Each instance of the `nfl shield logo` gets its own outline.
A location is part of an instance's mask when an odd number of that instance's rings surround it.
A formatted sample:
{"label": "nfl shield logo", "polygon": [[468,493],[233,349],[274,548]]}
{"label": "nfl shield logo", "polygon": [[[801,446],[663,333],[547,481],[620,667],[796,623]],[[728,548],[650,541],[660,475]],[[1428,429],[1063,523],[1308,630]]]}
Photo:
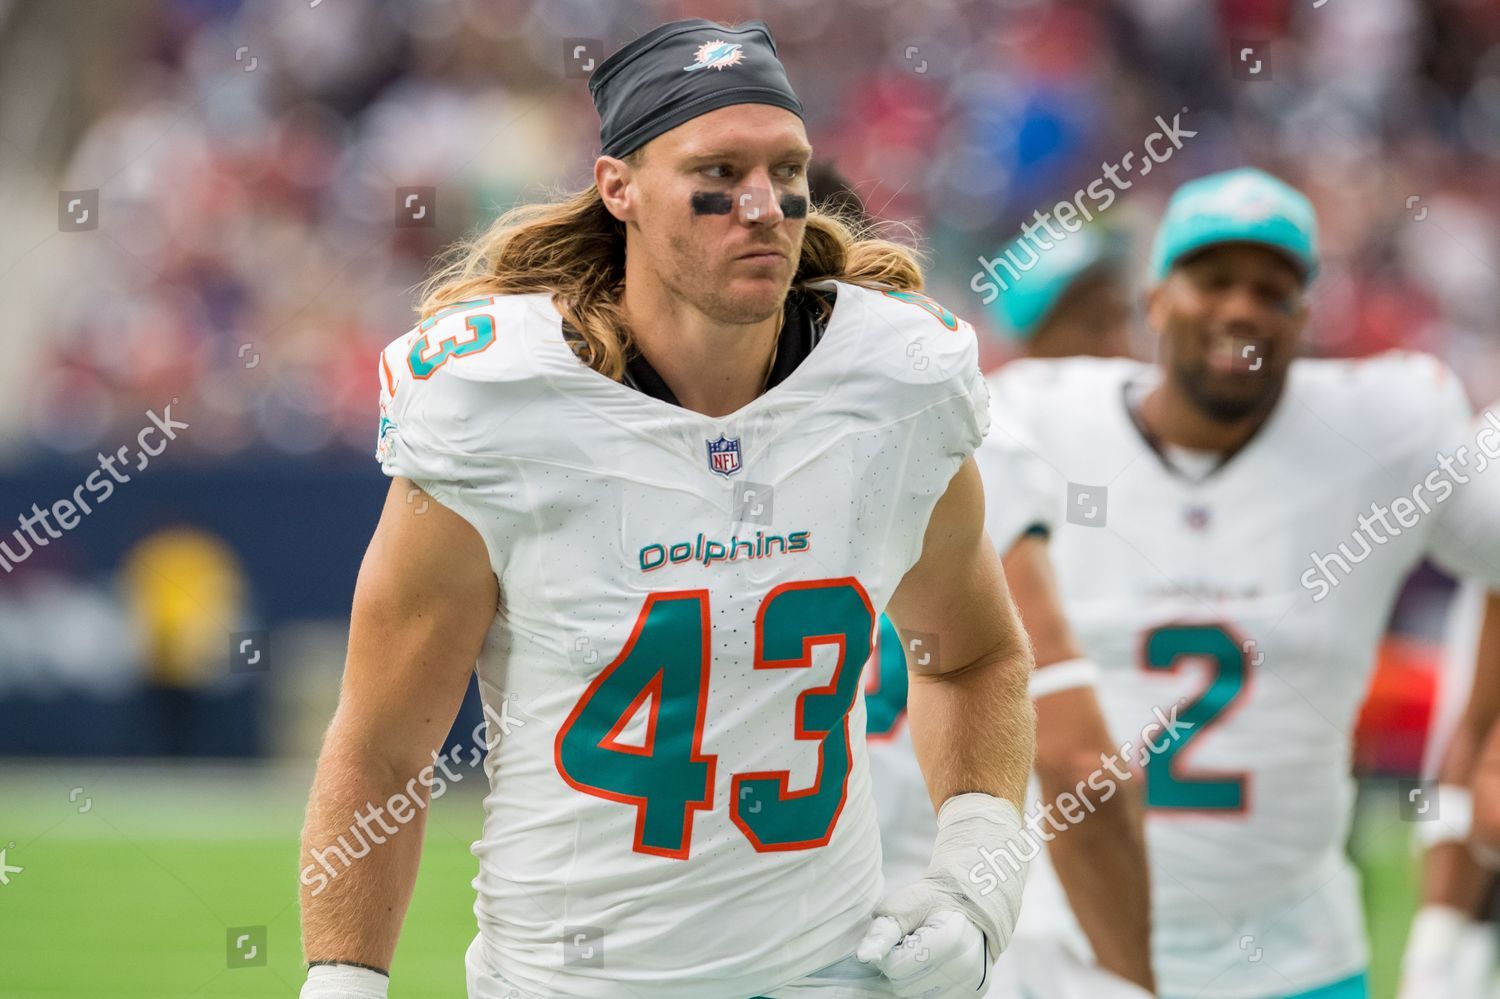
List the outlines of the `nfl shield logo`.
{"label": "nfl shield logo", "polygon": [[739,438],[727,438],[722,432],[717,440],[706,441],[709,466],[713,472],[727,477],[738,471],[741,467]]}

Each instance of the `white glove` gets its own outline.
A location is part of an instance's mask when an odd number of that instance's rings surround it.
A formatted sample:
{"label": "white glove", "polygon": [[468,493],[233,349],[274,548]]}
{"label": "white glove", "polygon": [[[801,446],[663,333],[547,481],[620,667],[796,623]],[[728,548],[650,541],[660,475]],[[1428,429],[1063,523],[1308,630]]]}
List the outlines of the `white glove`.
{"label": "white glove", "polygon": [[1487,924],[1474,922],[1462,912],[1446,906],[1428,905],[1421,909],[1414,919],[1403,961],[1399,999],[1465,999],[1486,994],[1486,984],[1493,976],[1496,963],[1496,945],[1492,930]]}
{"label": "white glove", "polygon": [[949,798],[939,810],[933,855],[925,877],[890,894],[876,906],[870,928],[855,953],[859,960],[876,965],[894,984],[897,996],[941,998],[973,994],[984,987],[989,967],[1008,944],[1016,923],[1028,860],[1037,850],[1025,848],[1027,838],[1018,810],[1010,801],[980,793],[967,793]]}
{"label": "white glove", "polygon": [[333,965],[318,965],[310,968],[307,979],[300,993],[300,999],[386,999],[390,980],[388,976],[371,969],[349,965],[337,964]]}
{"label": "white glove", "polygon": [[985,939],[981,931],[960,912],[950,908],[935,911],[909,934],[904,936],[894,919],[878,917],[856,953],[860,960],[875,964],[894,985],[896,995],[903,997],[924,997],[973,996],[984,985],[990,963],[985,952]]}

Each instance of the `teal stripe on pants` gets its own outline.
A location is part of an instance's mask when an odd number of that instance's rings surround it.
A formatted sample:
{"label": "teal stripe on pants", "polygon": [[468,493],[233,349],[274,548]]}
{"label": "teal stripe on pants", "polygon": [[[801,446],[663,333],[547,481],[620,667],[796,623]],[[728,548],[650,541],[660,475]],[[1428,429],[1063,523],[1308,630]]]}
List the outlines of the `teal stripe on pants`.
{"label": "teal stripe on pants", "polygon": [[1289,999],[1369,999],[1369,988],[1366,974],[1361,973],[1347,979],[1287,998]]}

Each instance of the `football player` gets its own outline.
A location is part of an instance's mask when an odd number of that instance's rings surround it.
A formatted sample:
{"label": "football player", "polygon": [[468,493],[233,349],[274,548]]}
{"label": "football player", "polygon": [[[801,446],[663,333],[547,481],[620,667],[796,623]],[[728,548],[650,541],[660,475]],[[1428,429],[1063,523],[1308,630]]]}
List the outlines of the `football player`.
{"label": "football player", "polygon": [[1120,357],[1130,355],[1130,319],[1129,289],[1120,239],[1097,225],[1083,227],[1056,242],[1046,239],[1046,246],[1036,246],[1022,235],[1003,248],[990,263],[996,281],[983,281],[991,315],[1002,335],[1019,344],[1025,356],[1060,358],[1078,356]]}
{"label": "football player", "polygon": [[[1349,769],[1353,726],[1391,605],[1409,569],[1429,553],[1452,571],[1494,579],[1500,566],[1500,524],[1492,494],[1500,475],[1483,481],[1473,473],[1467,400],[1454,374],[1432,357],[1400,351],[1358,361],[1296,359],[1318,262],[1313,209],[1305,196],[1260,170],[1240,169],[1195,180],[1174,192],[1155,239],[1146,319],[1160,340],[1159,365],[1117,359],[1019,360],[992,378],[996,434],[1016,424],[1033,440],[1068,505],[1052,547],[1065,610],[1085,651],[1101,668],[1099,695],[1115,740],[1130,745],[1145,793],[1152,874],[1154,968],[1160,994],[1173,999],[1363,999],[1368,956],[1356,874],[1344,851],[1354,791]],[[1043,858],[1034,863],[1016,953],[1032,936],[1082,937]]]}
{"label": "football player", "polygon": [[[319,761],[304,833],[303,945],[311,966],[303,998],[382,996],[416,873],[434,755],[475,669],[491,725],[475,910],[480,929],[466,955],[469,996],[721,999],[973,995],[1012,933],[1021,879],[993,886],[971,877],[985,850],[1005,849],[1022,834],[1018,809],[1033,754],[1029,651],[983,527],[983,495],[972,455],[987,429],[989,409],[972,327],[924,295],[913,255],[809,210],[804,171],[811,152],[796,100],[764,23],[729,27],[696,18],[657,27],[601,63],[589,82],[602,127],[593,187],[561,203],[527,207],[499,220],[424,289],[420,324],[381,353],[381,465],[394,481],[357,582],[342,696]],[[940,648],[910,674],[909,722],[937,821],[930,862],[921,878],[882,897],[878,832],[865,747],[861,675],[881,612]],[[372,802],[397,822],[379,843],[328,874],[316,866]]]}

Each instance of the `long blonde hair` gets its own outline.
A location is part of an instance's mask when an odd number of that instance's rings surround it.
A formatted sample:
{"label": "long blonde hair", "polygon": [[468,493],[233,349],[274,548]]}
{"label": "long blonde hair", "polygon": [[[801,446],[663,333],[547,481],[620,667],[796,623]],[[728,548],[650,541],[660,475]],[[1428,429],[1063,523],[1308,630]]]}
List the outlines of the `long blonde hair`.
{"label": "long blonde hair", "polygon": [[[625,274],[625,229],[605,206],[596,186],[554,202],[522,205],[509,210],[478,235],[455,244],[444,256],[445,263],[420,286],[418,313],[425,320],[447,305],[492,295],[552,292],[564,319],[582,335],[581,360],[615,381],[622,378],[633,340],[619,301]],[[877,235],[875,225],[827,210],[809,209],[798,268],[792,281],[793,288],[826,279],[898,291],[921,291],[925,282],[916,251]]]}

